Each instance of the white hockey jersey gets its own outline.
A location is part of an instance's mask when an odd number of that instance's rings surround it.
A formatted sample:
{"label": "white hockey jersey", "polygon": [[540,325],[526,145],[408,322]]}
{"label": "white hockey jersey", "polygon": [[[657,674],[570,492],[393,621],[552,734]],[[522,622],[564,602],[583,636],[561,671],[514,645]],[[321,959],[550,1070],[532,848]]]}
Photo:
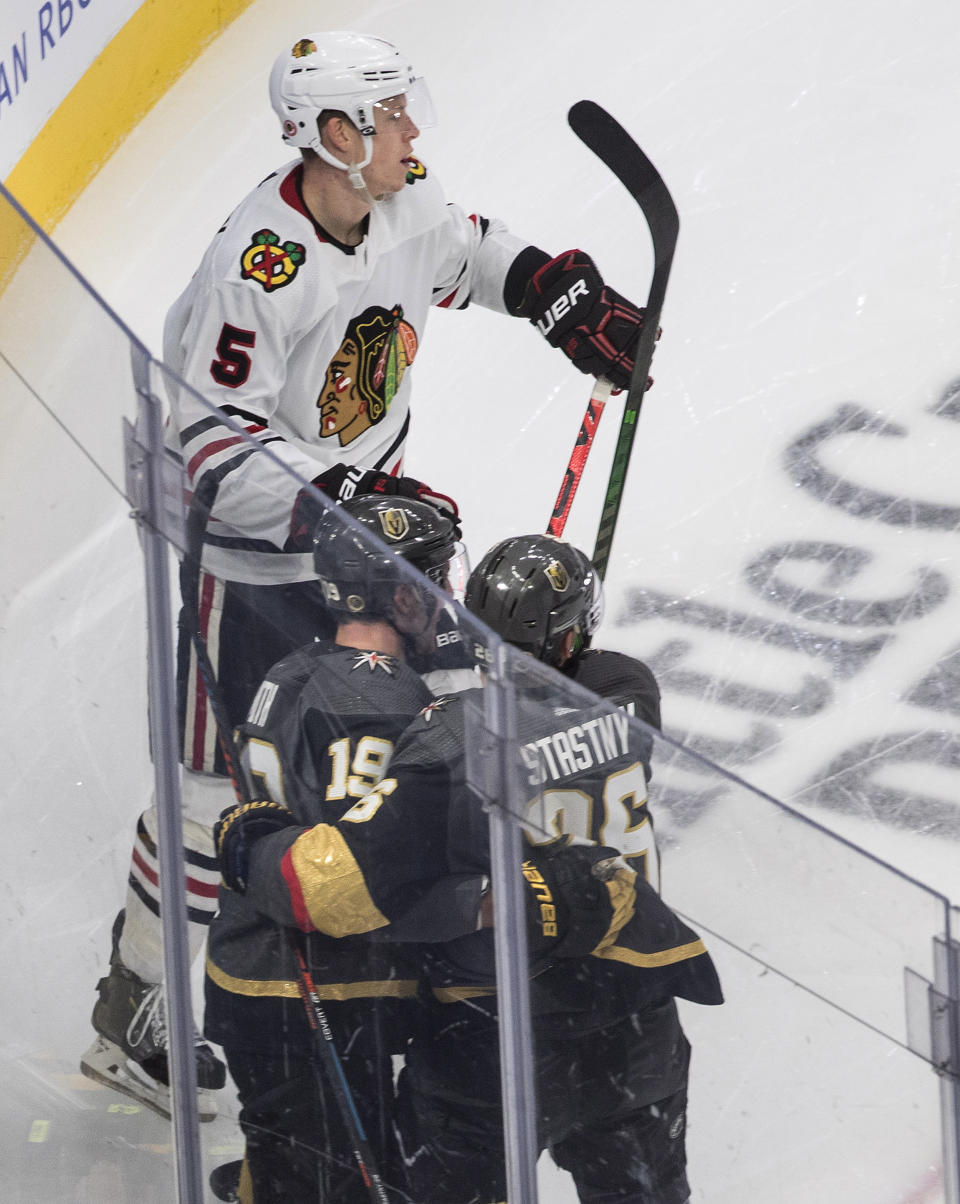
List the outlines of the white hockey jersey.
{"label": "white hockey jersey", "polygon": [[[165,363],[191,388],[171,387],[170,448],[182,456],[190,489],[212,472],[220,483],[204,550],[203,566],[218,577],[251,583],[280,584],[314,577],[310,555],[284,552],[292,505],[301,484],[289,469],[308,481],[333,464],[359,465],[398,474],[402,466],[413,364],[419,352],[430,304],[463,309],[472,301],[506,314],[502,290],[509,267],[528,243],[510,234],[502,223],[472,215],[446,203],[437,181],[414,159],[404,189],[374,205],[363,240],[356,248],[340,245],[314,221],[301,199],[302,165],[298,159],[271,175],[240,204],[214,238],[192,280],[168,313],[164,335]],[[256,448],[222,422],[225,413],[258,442]]]}

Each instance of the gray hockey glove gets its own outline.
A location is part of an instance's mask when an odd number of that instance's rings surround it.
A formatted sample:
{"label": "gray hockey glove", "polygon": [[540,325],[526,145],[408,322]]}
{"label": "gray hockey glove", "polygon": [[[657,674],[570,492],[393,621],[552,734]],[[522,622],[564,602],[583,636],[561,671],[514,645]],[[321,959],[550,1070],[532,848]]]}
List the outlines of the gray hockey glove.
{"label": "gray hockey glove", "polygon": [[214,826],[213,833],[222,878],[226,886],[240,894],[245,893],[251,848],[262,837],[291,826],[301,826],[292,813],[283,805],[270,801],[255,801],[234,806],[223,811]]}

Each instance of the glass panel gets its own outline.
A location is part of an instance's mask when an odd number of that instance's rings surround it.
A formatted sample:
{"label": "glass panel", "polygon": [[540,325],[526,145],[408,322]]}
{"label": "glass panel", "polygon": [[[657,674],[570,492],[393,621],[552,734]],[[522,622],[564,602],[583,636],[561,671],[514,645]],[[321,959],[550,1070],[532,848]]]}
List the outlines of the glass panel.
{"label": "glass panel", "polygon": [[[247,773],[239,779],[240,796],[258,804],[231,826],[222,865],[233,889],[221,892],[219,913],[210,929],[206,1022],[209,1035],[223,1046],[245,1107],[243,1120],[257,1140],[256,1173],[273,1174],[271,1191],[298,1199],[358,1178],[354,1153],[392,1189],[403,1188],[403,1162],[393,1134],[395,1121],[411,1154],[421,1142],[405,1103],[421,1092],[436,1068],[408,1044],[434,1010],[427,967],[432,962],[418,946],[474,932],[482,889],[481,875],[450,875],[444,867],[448,747],[430,764],[411,725],[434,698],[422,675],[450,661],[444,672],[476,676],[462,664],[444,587],[446,560],[456,550],[452,524],[427,508],[404,508],[399,499],[369,498],[371,527],[315,493],[311,520],[320,579],[286,589],[225,586],[225,608],[247,602],[241,639],[214,639],[214,624],[196,658],[217,658],[216,683],[206,682],[223,730],[241,727],[235,753]],[[243,697],[244,683],[227,679],[242,655],[249,663],[259,656],[263,685]],[[413,549],[431,578],[422,576],[390,551],[390,545]],[[248,860],[240,830],[249,821],[262,836]],[[203,578],[197,593],[201,626],[206,596],[222,587]],[[400,1105],[394,1105],[394,1075],[406,1050]],[[211,785],[202,779],[187,790],[197,800]]]}
{"label": "glass panel", "polygon": [[[0,998],[6,1029],[0,1066],[5,1082],[0,1195],[30,1204],[53,1199],[167,1201],[176,1195],[171,1122],[79,1072],[94,1039],[91,1015],[111,954],[111,925],[123,901],[137,814],[150,805],[152,780],[147,723],[143,563],[124,488],[121,418],[135,413],[130,340],[124,331],[42,238],[38,239],[0,297],[0,395],[6,434],[0,452],[0,504],[4,583],[0,624],[0,712],[6,765],[3,815],[4,868],[0,924],[4,970]],[[11,209],[3,214],[6,230],[24,221]]]}
{"label": "glass panel", "polygon": [[[939,896],[609,706],[594,711],[574,684],[516,653],[510,659],[523,753],[515,764],[522,819],[531,837],[552,846],[589,836],[619,848],[655,874],[636,808],[643,792],[610,788],[624,783],[632,759],[651,749],[650,807],[659,845],[662,898],[705,940],[720,973],[726,1001],[718,1008],[681,1001],[682,1022],[693,1045],[688,1144],[693,1200],[804,1199],[815,1185],[842,1183],[843,1199],[943,1199],[938,1078],[912,1051],[904,967],[930,981],[934,973],[934,935],[946,932],[947,903]],[[544,1156],[540,1165],[541,1198],[574,1200],[571,1179]],[[558,1109],[548,1061],[538,1068],[542,1110]],[[552,970],[532,979],[534,1014],[551,974],[576,975],[560,960]],[[610,984],[593,967],[589,999],[599,1015],[612,997],[592,983]],[[586,1124],[591,1104],[590,1075],[581,1067],[579,1124]],[[541,1018],[536,1020],[540,1059],[550,1047]],[[472,743],[484,738],[484,719],[477,709]],[[691,815],[689,783],[696,782],[700,807]],[[637,969],[637,998],[642,998],[645,968]],[[892,1146],[883,1136],[893,1130],[906,1137]],[[621,1066],[628,1065],[629,1039],[624,1040]],[[630,729],[618,751],[616,731]]]}
{"label": "glass panel", "polygon": [[[242,1153],[236,1079],[255,1097],[264,1055],[299,1102],[323,1091],[322,1116],[254,1114],[265,1132],[298,1122],[304,1165],[334,1176],[355,1165],[328,1077],[330,1048],[314,1041],[298,991],[290,933],[310,929],[308,959],[318,997],[384,1181],[401,1182],[400,1153],[389,1146],[389,1120],[399,1119],[408,1156],[420,1146],[465,1082],[474,1095],[459,1119],[482,1134],[468,1182],[502,1181],[496,1101],[497,1030],[489,1020],[499,968],[499,1004],[522,1007],[527,966],[494,961],[484,877],[497,868],[494,932],[508,933],[510,865],[491,865],[486,824],[491,806],[522,824],[531,862],[575,838],[602,841],[620,852],[710,950],[727,998],[720,1008],[681,1000],[680,1019],[693,1045],[688,1147],[693,1200],[804,1199],[819,1188],[848,1201],[944,1201],[938,1080],[921,1056],[923,983],[934,980],[934,940],[948,933],[945,899],[494,638],[461,610],[442,610],[440,640],[430,624],[447,597],[318,500],[311,522],[324,521],[325,583],[292,591],[290,608],[249,590],[229,590],[261,666],[225,704],[231,731],[254,708],[243,736],[257,800],[286,803],[297,823],[267,806],[258,817],[278,819],[252,860],[228,863],[248,888],[222,893],[207,980],[194,965],[195,1016],[208,989],[207,1031],[229,1045],[233,1078],[219,1098],[219,1118],[200,1129],[205,1173]],[[98,978],[107,973],[111,925],[124,893],[134,843],[140,900],[151,895],[150,833],[134,842],[136,818],[150,803],[140,555],[127,501],[120,419],[136,415],[133,361],[144,353],[42,239],[0,299],[0,381],[8,430],[3,478],[7,578],[0,669],[13,778],[4,806],[11,867],[4,891],[5,1015],[13,1019],[3,1063],[9,1083],[3,1176],[37,1202],[83,1188],[92,1199],[170,1199],[174,1168],[170,1124],[77,1073]],[[683,1049],[656,1000],[678,988],[710,994],[705,961],[691,983],[660,929],[651,950],[633,928],[607,943],[604,959],[557,949],[543,880],[515,875],[519,899],[532,899],[531,995],[540,1101],[558,1160],[571,1160],[569,1124],[582,1123],[618,1076],[627,1053],[643,1062],[651,1029],[675,1052]],[[193,772],[184,775],[190,907],[210,913],[217,876],[209,844],[211,823],[235,798],[228,782]],[[313,640],[332,631],[331,608],[349,623],[366,591],[400,590],[408,605],[408,673],[396,648],[355,648],[346,655]],[[273,517],[276,544],[299,483],[266,446],[252,447],[280,467],[249,497]],[[182,552],[180,472],[171,459],[165,478],[162,530]],[[570,1175],[543,1154],[539,1164],[540,1197],[563,1204],[576,1198]],[[202,768],[216,756],[216,728],[188,710]],[[373,578],[342,580],[349,547],[380,565]],[[156,398],[171,398],[170,375],[153,363],[144,384]],[[640,886],[635,917],[660,913],[653,888]],[[197,398],[198,412],[224,426],[224,439],[250,439]],[[215,613],[223,580],[202,580],[201,606]],[[646,760],[658,856],[642,811]],[[531,1118],[509,1114],[509,1140],[520,1147]],[[302,662],[300,689],[311,705],[291,702],[289,674]],[[223,531],[206,547],[210,569],[222,562]],[[288,665],[262,690],[259,676],[285,657]],[[526,923],[501,943],[517,955]],[[193,666],[187,705],[202,696]],[[465,700],[432,705],[468,685]],[[595,1030],[621,1023],[615,1042]],[[491,677],[479,690],[478,660]]]}
{"label": "glass panel", "polygon": [[[20,455],[27,451],[53,457],[46,466],[51,475],[74,460],[58,461],[57,456],[85,456],[116,490],[123,492],[123,444],[116,439],[119,415],[135,415],[132,357],[141,347],[115,316],[45,238],[36,237],[17,272],[0,293],[0,350],[9,371],[32,401],[28,410],[18,409],[24,427]],[[70,518],[78,531],[94,527],[102,520],[103,508],[94,509],[102,499],[76,491],[72,498]],[[3,191],[0,195],[14,246],[20,230],[29,224]],[[39,410],[46,411],[46,420],[41,423]]]}

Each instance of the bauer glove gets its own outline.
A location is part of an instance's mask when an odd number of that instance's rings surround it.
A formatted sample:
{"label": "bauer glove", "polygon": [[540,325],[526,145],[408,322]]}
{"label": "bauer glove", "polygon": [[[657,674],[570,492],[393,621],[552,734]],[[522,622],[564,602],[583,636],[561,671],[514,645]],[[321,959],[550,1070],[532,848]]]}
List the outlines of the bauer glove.
{"label": "bauer glove", "polygon": [[[312,481],[312,485],[338,503],[355,496],[369,494],[412,498],[431,505],[454,522],[454,538],[460,538],[459,508],[452,498],[432,490],[429,486],[413,477],[392,475],[359,467],[334,465]],[[312,539],[314,528],[324,509],[306,487],[298,493],[291,513],[290,532],[285,551],[312,552]]]}
{"label": "bauer glove", "polygon": [[619,891],[608,889],[608,883],[631,887],[636,873],[625,866],[617,850],[609,847],[588,845],[573,845],[555,849],[533,848],[521,867],[526,887],[526,904],[530,955],[534,962],[544,957],[584,957],[591,953],[626,917],[618,917],[615,898]]}
{"label": "bauer glove", "polygon": [[293,814],[284,805],[269,801],[255,801],[225,809],[212,830],[222,878],[227,887],[242,895],[246,890],[250,854],[253,844],[263,837],[291,826],[301,826]]}
{"label": "bauer glove", "polygon": [[521,310],[553,347],[559,347],[580,371],[598,378],[605,377],[618,389],[628,389],[634,364],[634,358],[644,319],[644,311],[605,284],[593,260],[583,251],[574,248],[549,260],[534,272],[527,285]]}

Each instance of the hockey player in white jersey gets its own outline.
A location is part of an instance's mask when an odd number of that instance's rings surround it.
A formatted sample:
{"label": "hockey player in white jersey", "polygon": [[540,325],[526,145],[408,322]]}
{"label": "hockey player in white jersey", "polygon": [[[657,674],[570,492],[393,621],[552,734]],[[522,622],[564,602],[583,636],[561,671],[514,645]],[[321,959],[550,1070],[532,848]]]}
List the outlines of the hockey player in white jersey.
{"label": "hockey player in white jersey", "polygon": [[[217,232],[192,279],[167,316],[164,359],[184,384],[171,389],[170,448],[183,461],[189,491],[216,491],[203,551],[198,613],[232,722],[240,724],[267,669],[290,650],[325,632],[317,619],[322,607],[310,551],[312,485],[338,501],[362,492],[419,497],[457,516],[453,499],[402,473],[412,380],[430,306],[465,310],[470,303],[528,320],[582,372],[627,387],[644,313],[606,284],[590,257],[577,249],[553,256],[510,232],[502,222],[447,203],[433,172],[413,154],[413,142],[434,114],[426,84],[396,47],[378,38],[351,32],[329,32],[292,39],[270,71],[269,91],[285,144],[298,154],[245,197]],[[126,905],[114,928],[114,949],[92,1021],[99,1036],[81,1061],[84,1072],[137,1095],[131,1072],[148,1083],[147,1103],[165,1110],[166,1054],[156,852],[156,815],[151,807],[138,821]],[[188,633],[181,625],[178,666],[191,946],[198,952],[216,904],[211,824],[232,798]],[[223,1066],[208,1047],[197,1044],[202,1117],[215,1111],[209,1093],[224,1083]]]}

